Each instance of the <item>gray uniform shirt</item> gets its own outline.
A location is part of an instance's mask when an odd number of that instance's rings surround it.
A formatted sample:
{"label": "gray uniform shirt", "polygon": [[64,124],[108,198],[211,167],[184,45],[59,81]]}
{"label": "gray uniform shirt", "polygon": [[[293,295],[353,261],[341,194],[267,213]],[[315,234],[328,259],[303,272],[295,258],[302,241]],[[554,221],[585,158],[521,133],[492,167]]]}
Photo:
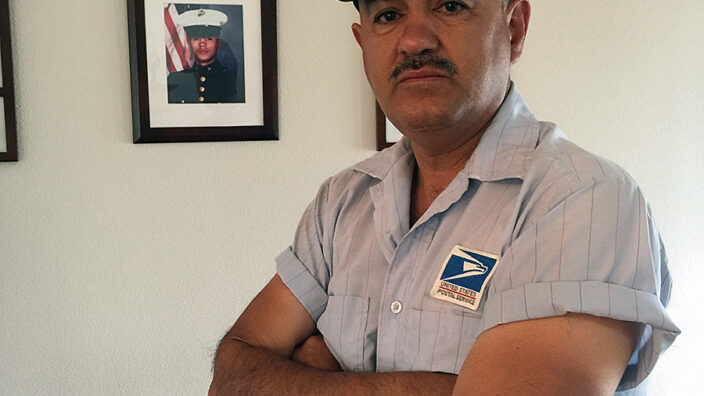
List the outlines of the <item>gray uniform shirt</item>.
{"label": "gray uniform shirt", "polygon": [[[328,179],[302,217],[293,244],[277,258],[277,272],[315,320],[328,346],[345,370],[368,371],[425,371],[457,373],[480,332],[504,323],[576,312],[647,324],[618,390],[634,388],[649,374],[659,356],[680,332],[664,311],[672,288],[664,249],[640,189],[623,169],[572,144],[554,124],[537,121],[513,86],[466,166],[413,226],[409,228],[410,192],[415,161],[409,142],[404,138],[394,146]],[[499,256],[499,261],[476,311],[432,297],[431,290],[455,245]]]}

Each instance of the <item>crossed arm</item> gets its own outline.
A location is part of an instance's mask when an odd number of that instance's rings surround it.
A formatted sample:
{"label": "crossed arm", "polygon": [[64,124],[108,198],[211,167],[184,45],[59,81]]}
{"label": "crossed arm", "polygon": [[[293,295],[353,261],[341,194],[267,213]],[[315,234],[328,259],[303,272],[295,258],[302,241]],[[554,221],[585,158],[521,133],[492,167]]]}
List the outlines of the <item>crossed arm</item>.
{"label": "crossed arm", "polygon": [[317,395],[359,395],[363,394],[406,395],[444,394],[465,395],[505,394],[540,395],[563,394],[612,395],[624,370],[641,330],[637,324],[579,314],[504,324],[486,331],[476,340],[458,375],[423,372],[360,373],[336,371],[339,367],[327,350],[315,346],[316,338],[309,338],[315,332],[315,323],[309,314],[276,274],[243,313],[222,341],[217,353],[209,396],[270,394],[275,393]]}
{"label": "crossed arm", "polygon": [[[431,388],[443,394],[451,394],[457,376],[446,374],[409,372],[381,373],[357,373],[330,371],[339,367],[327,350],[317,361],[309,354],[296,348],[315,332],[315,323],[309,314],[278,276],[277,274],[253,300],[222,341],[216,356],[213,379],[208,396],[237,395],[266,395],[277,394],[300,395],[418,395],[427,394]],[[295,362],[291,359],[295,349],[301,355],[299,360],[307,361],[308,365]],[[317,369],[309,366],[328,368],[328,370]]]}

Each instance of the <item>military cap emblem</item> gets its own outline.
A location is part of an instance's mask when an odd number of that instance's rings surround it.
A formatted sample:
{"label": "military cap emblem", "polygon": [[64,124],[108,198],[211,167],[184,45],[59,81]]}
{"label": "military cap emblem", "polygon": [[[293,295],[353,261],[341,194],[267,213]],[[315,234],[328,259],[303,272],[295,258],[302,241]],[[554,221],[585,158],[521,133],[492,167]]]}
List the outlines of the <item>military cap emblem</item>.
{"label": "military cap emblem", "polygon": [[212,9],[200,9],[187,11],[179,15],[178,21],[184,28],[188,36],[192,38],[207,37],[220,37],[221,27],[227,22],[228,18],[226,14],[220,11]]}

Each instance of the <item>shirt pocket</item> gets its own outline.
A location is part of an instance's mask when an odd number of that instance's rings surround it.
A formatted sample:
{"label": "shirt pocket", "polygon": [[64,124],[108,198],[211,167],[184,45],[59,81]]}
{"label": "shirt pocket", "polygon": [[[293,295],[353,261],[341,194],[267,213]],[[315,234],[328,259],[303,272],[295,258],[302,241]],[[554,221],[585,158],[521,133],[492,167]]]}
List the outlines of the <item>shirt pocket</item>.
{"label": "shirt pocket", "polygon": [[323,336],[328,347],[345,371],[369,371],[374,369],[374,362],[373,343],[371,346],[366,334],[370,299],[366,297],[337,295],[329,296],[326,309],[320,318],[317,324],[319,330]]}
{"label": "shirt pocket", "polygon": [[400,371],[418,371],[439,372],[457,374],[479,333],[481,317],[473,313],[457,313],[449,311],[438,311],[409,308],[404,314],[397,342],[396,359],[396,369]]}

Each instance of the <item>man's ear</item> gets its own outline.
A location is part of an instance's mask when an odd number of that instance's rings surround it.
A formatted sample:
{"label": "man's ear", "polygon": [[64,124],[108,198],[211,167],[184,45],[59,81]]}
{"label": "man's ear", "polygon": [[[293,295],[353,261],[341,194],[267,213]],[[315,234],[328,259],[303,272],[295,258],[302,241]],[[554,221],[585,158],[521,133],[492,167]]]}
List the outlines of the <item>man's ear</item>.
{"label": "man's ear", "polygon": [[361,25],[357,23],[353,23],[351,27],[355,39],[360,46],[361,48]]}
{"label": "man's ear", "polygon": [[519,59],[522,53],[527,32],[531,13],[531,8],[529,2],[526,0],[513,0],[508,6],[506,10],[507,25],[510,33],[511,57],[511,64],[516,63]]}
{"label": "man's ear", "polygon": [[216,51],[219,50],[222,46],[222,39],[217,39],[216,44]]}

